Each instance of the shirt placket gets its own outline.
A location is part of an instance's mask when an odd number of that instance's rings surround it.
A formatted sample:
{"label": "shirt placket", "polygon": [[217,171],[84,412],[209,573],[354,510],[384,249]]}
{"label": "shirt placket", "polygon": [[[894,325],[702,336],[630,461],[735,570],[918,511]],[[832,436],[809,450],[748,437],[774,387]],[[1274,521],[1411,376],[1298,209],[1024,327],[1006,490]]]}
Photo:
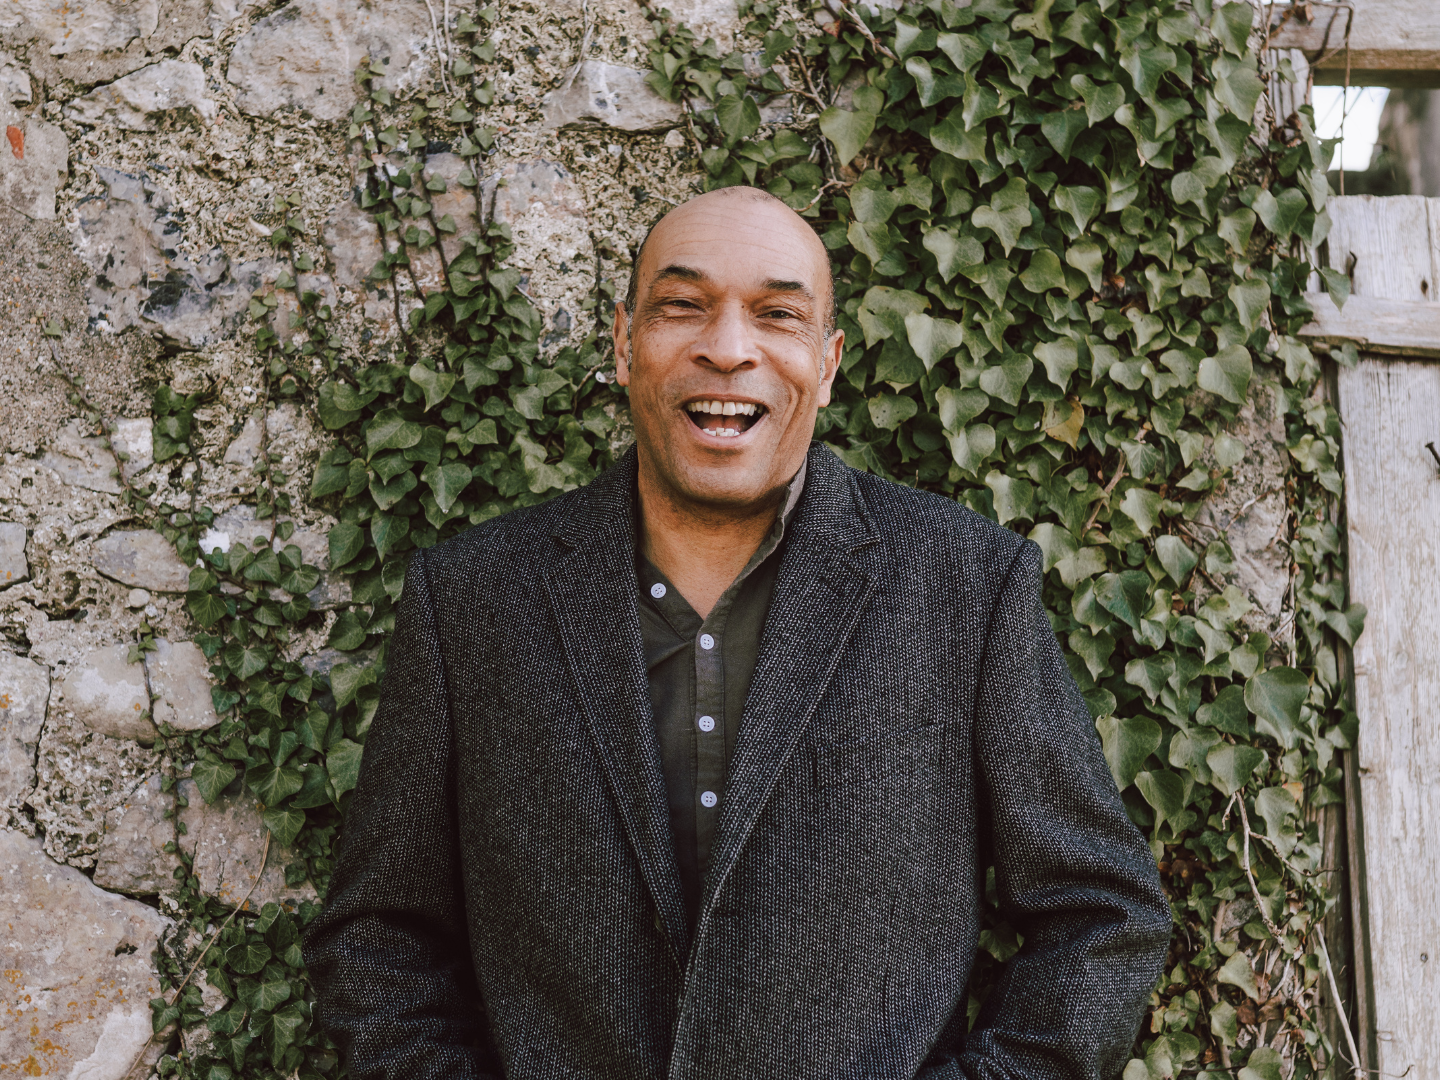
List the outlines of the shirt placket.
{"label": "shirt placket", "polygon": [[695,640],[695,714],[696,764],[695,803],[697,851],[702,874],[707,864],[721,809],[726,770],[724,715],[725,711],[723,650],[725,645],[723,631],[730,607],[728,595],[711,612],[700,628]]}

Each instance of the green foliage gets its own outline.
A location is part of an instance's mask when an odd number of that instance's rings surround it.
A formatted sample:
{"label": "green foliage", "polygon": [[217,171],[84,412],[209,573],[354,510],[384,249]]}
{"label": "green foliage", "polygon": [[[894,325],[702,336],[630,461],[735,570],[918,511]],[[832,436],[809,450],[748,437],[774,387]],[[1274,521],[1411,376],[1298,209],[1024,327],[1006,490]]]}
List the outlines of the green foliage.
{"label": "green foliage", "polygon": [[[933,0],[860,17],[847,9],[821,33],[774,2],[749,3],[749,34],[765,51],[749,68],[671,23],[656,23],[651,84],[676,99],[688,84],[707,186],[761,185],[812,220],[834,260],[846,355],[818,432],[848,464],[944,493],[1034,539],[1045,553],[1046,603],[1130,813],[1148,837],[1170,894],[1178,930],[1128,1080],[1251,1062],[1241,1072],[1270,1075],[1269,1048],[1255,1048],[1255,1005],[1291,1031],[1304,1074],[1326,1069],[1331,1054],[1312,1018],[1319,959],[1309,954],[1312,929],[1332,904],[1308,810],[1339,799],[1337,750],[1349,745],[1335,646],[1359,634],[1364,611],[1345,608],[1336,516],[1338,419],[1317,389],[1321,363],[1294,335],[1309,314],[1303,295],[1311,251],[1328,233],[1323,157],[1309,115],[1256,118],[1266,78],[1251,39],[1252,6],[1237,2]],[[1197,515],[1246,452],[1227,430],[1256,396],[1273,397],[1290,439],[1287,548],[1295,562],[1293,647],[1255,631],[1247,597],[1217,580],[1233,563],[1226,536]],[[971,1001],[972,1020],[1013,935],[992,911]],[[750,131],[734,98],[764,99],[789,91],[797,121]],[[1217,910],[1256,899],[1281,935],[1275,941],[1258,915],[1241,939],[1214,936]],[[1278,949],[1297,965],[1284,985],[1257,984],[1251,963],[1256,949]],[[1238,799],[1253,824],[1248,883]],[[1324,280],[1341,303],[1349,282]]]}
{"label": "green foliage", "polygon": [[[1340,491],[1337,416],[1316,390],[1321,363],[1294,335],[1306,318],[1307,253],[1327,232],[1323,159],[1308,113],[1256,123],[1263,83],[1246,4],[1141,0],[939,0],[817,26],[770,1],[746,5],[748,39],[728,54],[663,16],[652,23],[650,86],[684,108],[706,186],[761,185],[811,220],[834,258],[845,356],[817,434],[851,465],[946,494],[1037,541],[1044,554],[1046,605],[1131,816],[1147,835],[1170,894],[1178,930],[1127,1080],[1236,1068],[1250,1080],[1274,1080],[1280,1057],[1256,1041],[1256,1008],[1281,1024],[1305,1076],[1324,1069],[1331,1053],[1314,1021],[1318,963],[1310,932],[1332,903],[1309,810],[1340,800],[1337,753],[1352,744],[1354,718],[1343,713],[1336,645],[1359,634],[1364,610],[1345,607],[1334,498]],[[206,733],[162,733],[207,802],[241,786],[260,802],[289,883],[328,884],[333,836],[356,779],[408,554],[498,514],[582,485],[608,465],[617,399],[604,380],[613,287],[596,284],[596,333],[578,347],[547,352],[503,223],[435,216],[434,198],[453,184],[476,187],[475,160],[496,138],[470,111],[494,102],[492,7],[458,20],[451,92],[400,104],[374,82],[384,65],[362,67],[348,135],[375,165],[362,176],[358,196],[381,230],[384,253],[371,275],[393,302],[400,347],[362,363],[330,332],[331,313],[305,277],[314,266],[297,198],[277,199],[272,242],[291,268],[252,299],[253,343],[265,371],[265,399],[298,397],[335,437],[309,477],[309,498],[338,519],[329,536],[330,571],[351,576],[354,600],[326,625],[307,597],[320,578],[292,543],[284,481],[262,440],[255,495],[261,537],[202,553],[210,509],[164,506],[162,526],[193,570],[186,602],[211,663],[221,724]],[[311,1023],[297,934],[316,909],[228,912],[201,896],[187,863],[177,875],[185,921],[210,942],[200,972],[234,1004],[206,1020],[214,1051],[162,1058],[163,1076],[315,1077],[333,1050]],[[1249,601],[1217,580],[1234,563],[1225,534],[1196,518],[1246,452],[1227,431],[1248,399],[1271,394],[1286,422],[1293,645],[1248,628]],[[972,1024],[997,970],[1023,943],[997,910],[992,871],[968,1016]],[[156,1031],[204,1019],[180,949],[162,952]],[[190,455],[195,396],[156,393],[156,458]],[[316,627],[347,657],[323,675],[284,659],[295,634]],[[441,137],[472,167],[453,180],[426,171],[423,149]],[[421,251],[442,259],[445,287],[422,293],[411,261]],[[1251,901],[1259,910],[1239,935],[1216,935],[1217,915]],[[1284,953],[1286,978],[1274,986],[1253,961],[1262,949]],[[761,104],[787,92],[796,120],[766,124]],[[1325,284],[1342,304],[1349,283],[1331,274]]]}

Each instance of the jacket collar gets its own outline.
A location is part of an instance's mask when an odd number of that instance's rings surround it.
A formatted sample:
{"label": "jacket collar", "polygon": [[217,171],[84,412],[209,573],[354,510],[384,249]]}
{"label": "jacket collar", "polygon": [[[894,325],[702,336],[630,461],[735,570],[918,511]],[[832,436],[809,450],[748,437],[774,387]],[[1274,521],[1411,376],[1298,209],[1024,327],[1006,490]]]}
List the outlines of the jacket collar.
{"label": "jacket collar", "polygon": [[[643,656],[635,578],[636,450],[632,447],[613,468],[582,490],[553,533],[563,551],[547,575],[546,586],[584,713],[624,828],[656,906],[656,918],[679,971],[691,950]],[[710,908],[813,713],[874,585],[878,536],[851,471],[820,443],[811,443],[804,487],[780,567],[727,789],[696,931],[704,936]]]}

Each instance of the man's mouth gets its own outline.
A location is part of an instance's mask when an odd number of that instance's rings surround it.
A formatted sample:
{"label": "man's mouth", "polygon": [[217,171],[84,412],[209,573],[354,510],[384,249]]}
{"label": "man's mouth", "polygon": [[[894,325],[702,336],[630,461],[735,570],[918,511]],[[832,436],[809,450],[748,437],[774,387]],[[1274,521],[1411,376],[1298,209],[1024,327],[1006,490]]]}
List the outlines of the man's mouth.
{"label": "man's mouth", "polygon": [[709,399],[689,402],[684,407],[691,421],[706,434],[720,438],[737,437],[761,419],[767,411],[765,406],[757,403]]}

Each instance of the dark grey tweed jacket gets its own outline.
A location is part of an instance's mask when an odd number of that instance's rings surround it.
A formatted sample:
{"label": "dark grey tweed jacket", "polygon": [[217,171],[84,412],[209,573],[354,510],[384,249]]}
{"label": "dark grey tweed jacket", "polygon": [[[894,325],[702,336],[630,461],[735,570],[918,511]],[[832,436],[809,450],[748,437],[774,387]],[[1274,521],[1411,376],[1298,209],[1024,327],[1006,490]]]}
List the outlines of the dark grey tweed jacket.
{"label": "dark grey tweed jacket", "polygon": [[[327,904],[304,941],[322,1022],[342,1048],[356,1080],[586,1077],[646,1080],[1111,1077],[1122,1067],[1162,961],[1171,919],[1150,852],[1128,819],[1040,601],[1039,549],[950,501],[852,471],[817,444],[768,615],[693,941],[685,920],[642,658],[632,545],[634,455],[584,489],[486,523],[413,558]],[[1002,908],[1025,940],[968,1036],[965,989],[977,947],[977,896],[991,858]]]}

